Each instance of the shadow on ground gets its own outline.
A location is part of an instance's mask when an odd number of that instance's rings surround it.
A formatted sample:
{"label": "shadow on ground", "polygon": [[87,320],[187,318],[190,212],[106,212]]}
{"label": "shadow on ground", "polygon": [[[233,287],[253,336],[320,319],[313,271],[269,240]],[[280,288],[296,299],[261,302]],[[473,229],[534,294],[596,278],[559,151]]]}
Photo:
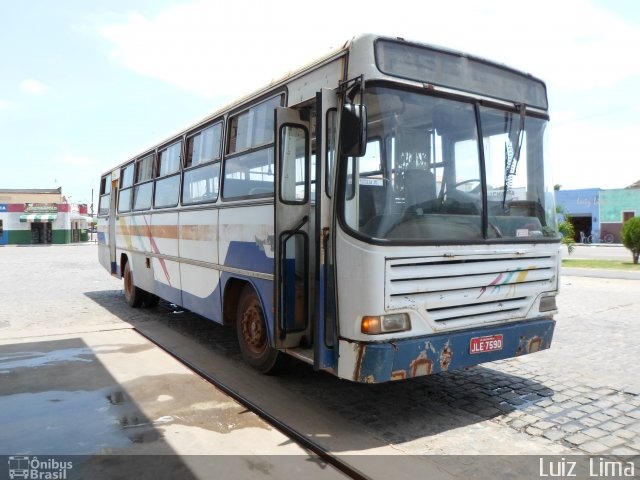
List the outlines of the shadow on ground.
{"label": "shadow on ground", "polygon": [[[179,334],[206,350],[211,363],[225,364],[236,375],[248,377],[295,402],[303,402],[319,415],[324,411],[335,414],[363,429],[374,430],[380,445],[350,445],[355,451],[391,443],[399,443],[437,434],[498,417],[521,408],[530,407],[554,394],[553,390],[533,380],[481,366],[398,382],[370,385],[344,381],[324,372],[315,372],[311,366],[293,359],[286,370],[277,376],[265,377],[256,373],[243,362],[234,329],[224,327],[174,305],[163,302],[151,309],[134,311],[121,307],[124,303],[121,292],[87,292],[90,298],[144,333],[146,325],[161,325],[175,334]],[[188,347],[182,347],[185,351],[171,353],[189,357]]]}

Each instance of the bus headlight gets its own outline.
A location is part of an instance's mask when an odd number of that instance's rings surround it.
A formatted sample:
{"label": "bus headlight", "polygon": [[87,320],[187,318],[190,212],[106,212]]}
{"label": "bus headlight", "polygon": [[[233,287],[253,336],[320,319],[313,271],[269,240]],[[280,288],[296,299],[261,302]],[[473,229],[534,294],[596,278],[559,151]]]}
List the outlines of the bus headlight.
{"label": "bus headlight", "polygon": [[363,316],[361,323],[361,332],[367,334],[371,335],[411,330],[411,323],[408,314],[404,313],[399,313],[397,314],[393,314],[378,316]]}
{"label": "bus headlight", "polygon": [[557,309],[556,300],[556,295],[549,295],[541,297],[539,305],[539,312],[545,312],[555,310]]}

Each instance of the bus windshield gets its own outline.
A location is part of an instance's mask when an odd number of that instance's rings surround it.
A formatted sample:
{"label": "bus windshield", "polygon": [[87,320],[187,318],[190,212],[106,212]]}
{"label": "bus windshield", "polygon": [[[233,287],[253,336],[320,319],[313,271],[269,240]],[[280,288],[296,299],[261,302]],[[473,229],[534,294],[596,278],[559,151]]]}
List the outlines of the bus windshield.
{"label": "bus windshield", "polygon": [[368,113],[368,139],[366,155],[358,158],[350,157],[343,164],[344,200],[342,208],[343,220],[350,229],[363,237],[401,243],[473,243],[504,240],[533,242],[537,239],[558,239],[553,190],[544,157],[545,119],[525,115],[525,111],[506,110],[425,94],[376,86],[368,88],[364,97]]}

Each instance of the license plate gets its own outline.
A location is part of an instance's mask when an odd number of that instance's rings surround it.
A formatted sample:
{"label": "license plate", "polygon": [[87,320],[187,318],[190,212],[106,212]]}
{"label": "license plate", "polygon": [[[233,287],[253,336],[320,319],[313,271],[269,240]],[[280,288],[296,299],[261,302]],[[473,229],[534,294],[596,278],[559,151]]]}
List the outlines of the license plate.
{"label": "license plate", "polygon": [[497,335],[485,336],[472,338],[470,341],[470,354],[476,354],[502,350],[503,346],[503,337],[502,333]]}

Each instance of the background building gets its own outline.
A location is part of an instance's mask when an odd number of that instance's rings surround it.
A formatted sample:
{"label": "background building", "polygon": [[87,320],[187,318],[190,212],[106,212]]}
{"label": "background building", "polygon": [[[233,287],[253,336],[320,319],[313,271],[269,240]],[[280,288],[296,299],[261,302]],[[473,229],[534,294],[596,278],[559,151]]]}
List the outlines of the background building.
{"label": "background building", "polygon": [[640,181],[624,189],[611,189],[605,190],[596,188],[572,190],[562,190],[556,191],[556,205],[560,208],[562,213],[567,214],[575,230],[575,241],[581,242],[585,236],[592,235],[592,243],[601,243],[607,234],[612,234],[614,243],[621,243],[620,236],[620,231],[624,222],[636,216],[640,216]]}
{"label": "background building", "polygon": [[614,235],[616,243],[620,243],[620,231],[624,222],[636,216],[640,216],[640,188],[627,188],[621,189],[603,190],[601,194],[600,205],[601,236],[607,231]]}
{"label": "background building", "polygon": [[0,245],[13,244],[61,244],[88,240],[88,229],[91,225],[91,219],[88,215],[87,206],[83,204],[69,204],[63,195],[61,187],[56,189],[0,189]]}
{"label": "background building", "polygon": [[562,213],[568,215],[572,224],[573,224],[576,237],[575,241],[580,242],[586,236],[593,234],[594,238],[599,235],[600,229],[600,194],[601,190],[597,188],[592,188],[588,189],[566,190],[556,191],[556,205],[559,206]]}

